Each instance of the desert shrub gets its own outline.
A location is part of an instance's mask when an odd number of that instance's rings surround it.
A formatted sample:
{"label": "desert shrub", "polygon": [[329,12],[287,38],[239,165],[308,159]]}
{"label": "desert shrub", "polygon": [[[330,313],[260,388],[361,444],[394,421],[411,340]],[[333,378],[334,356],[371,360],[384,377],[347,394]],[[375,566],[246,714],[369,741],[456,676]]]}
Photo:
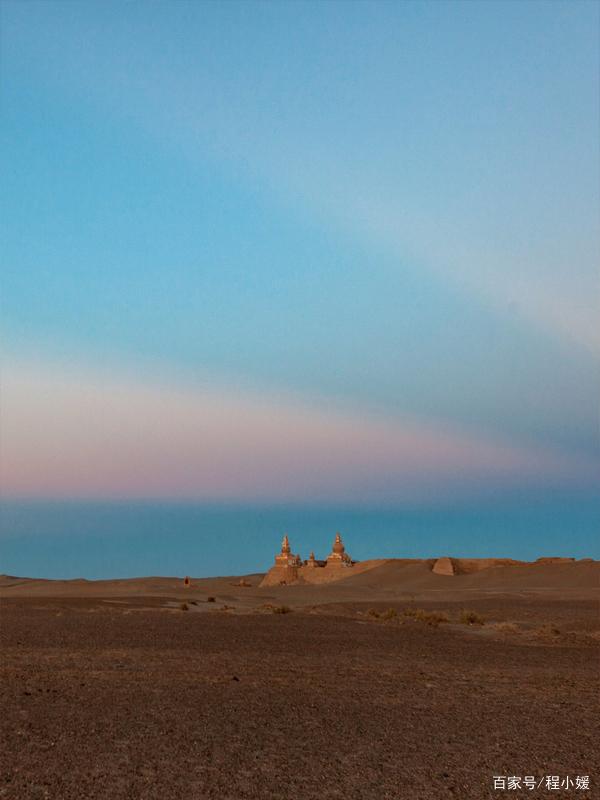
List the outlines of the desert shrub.
{"label": "desert shrub", "polygon": [[459,623],[467,625],[481,625],[485,624],[485,618],[476,612],[475,611],[463,609],[460,614],[459,619]]}
{"label": "desert shrub", "polygon": [[429,625],[436,626],[442,623],[449,623],[449,617],[443,612],[436,611],[432,611],[427,613],[424,621]]}
{"label": "desert shrub", "polygon": [[180,605],[180,610],[184,611],[188,611],[189,609],[189,607],[187,603],[186,602],[182,602]]}
{"label": "desert shrub", "polygon": [[198,605],[198,601],[196,600],[192,600],[191,599],[190,604],[196,606]]}
{"label": "desert shrub", "polygon": [[216,598],[212,596],[208,596],[210,597],[207,597],[207,601],[205,602],[212,603],[216,602]]}
{"label": "desert shrub", "polygon": [[286,605],[282,605],[278,606],[271,603],[264,603],[258,607],[259,612],[260,611],[277,614],[284,614],[291,613],[292,609]]}
{"label": "desert shrub", "polygon": [[449,618],[444,612],[436,611],[427,611],[423,609],[416,609],[408,608],[403,611],[404,615],[412,618],[417,621],[425,623],[436,628],[441,623],[445,623],[449,622]]}
{"label": "desert shrub", "polygon": [[396,609],[392,608],[388,608],[387,610],[383,612],[380,616],[381,619],[386,620],[390,620],[396,618],[398,615]]}
{"label": "desert shrub", "polygon": [[500,622],[495,625],[497,630],[503,633],[519,633],[519,627],[515,623],[507,622]]}
{"label": "desert shrub", "polygon": [[380,614],[380,612],[373,608],[372,608],[368,610],[367,614],[372,617],[377,618],[379,618]]}
{"label": "desert shrub", "polygon": [[441,623],[446,623],[450,620],[445,613],[437,611],[429,611],[419,610],[415,618],[419,621],[426,623],[428,625],[436,627]]}

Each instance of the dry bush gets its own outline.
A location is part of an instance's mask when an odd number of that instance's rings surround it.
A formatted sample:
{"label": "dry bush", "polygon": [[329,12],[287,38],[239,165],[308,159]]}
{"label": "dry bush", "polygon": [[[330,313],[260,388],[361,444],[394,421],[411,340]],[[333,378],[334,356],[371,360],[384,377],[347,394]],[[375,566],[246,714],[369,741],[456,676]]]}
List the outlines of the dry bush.
{"label": "dry bush", "polygon": [[473,610],[469,610],[463,609],[459,617],[459,623],[467,625],[485,625],[485,618]]}
{"label": "dry bush", "polygon": [[182,602],[179,607],[181,611],[188,611],[189,609],[189,607],[187,603],[186,602]]}
{"label": "dry bush", "polygon": [[436,611],[427,611],[423,609],[414,609],[405,609],[403,613],[404,615],[412,618],[418,621],[423,622],[431,626],[436,627],[441,623],[445,623],[449,622],[449,618],[444,612]]}
{"label": "dry bush", "polygon": [[216,598],[212,596],[208,596],[206,602],[211,603],[212,603],[216,602]]}
{"label": "dry bush", "polygon": [[445,613],[437,611],[422,611],[416,618],[420,621],[424,622],[428,625],[436,627],[441,623],[445,623],[449,622],[449,618]]}
{"label": "dry bush", "polygon": [[284,614],[291,613],[292,609],[289,607],[285,605],[280,605],[282,606],[275,606],[271,609],[273,614]]}
{"label": "dry bush", "polygon": [[372,617],[377,618],[379,618],[380,614],[380,612],[373,608],[372,608],[368,610],[367,614]]}
{"label": "dry bush", "polygon": [[390,620],[396,618],[398,615],[396,609],[390,607],[380,615],[380,618],[384,620]]}
{"label": "dry bush", "polygon": [[519,633],[519,627],[515,623],[507,622],[500,622],[495,625],[495,627],[499,632],[506,633]]}

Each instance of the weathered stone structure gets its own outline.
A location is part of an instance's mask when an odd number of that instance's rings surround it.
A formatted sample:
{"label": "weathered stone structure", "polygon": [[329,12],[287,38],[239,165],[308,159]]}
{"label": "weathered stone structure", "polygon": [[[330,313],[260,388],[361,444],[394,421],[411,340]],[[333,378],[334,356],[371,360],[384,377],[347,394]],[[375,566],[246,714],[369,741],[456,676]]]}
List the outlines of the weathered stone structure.
{"label": "weathered stone structure", "polygon": [[267,574],[260,585],[285,585],[298,582],[299,570],[302,566],[302,561],[299,555],[292,554],[288,536],[285,534],[282,542],[281,551],[275,555],[275,564]]}
{"label": "weathered stone structure", "polygon": [[440,575],[453,576],[455,572],[454,566],[452,560],[448,557],[439,557],[435,562],[432,568],[433,572]]}
{"label": "weathered stone structure", "polygon": [[299,555],[292,554],[288,536],[284,535],[281,550],[275,557],[275,564],[265,576],[260,586],[286,585],[300,583],[320,583],[338,579],[343,577],[341,570],[354,567],[354,563],[346,552],[340,533],[336,534],[331,552],[325,561],[316,560],[314,552],[310,553],[308,560],[302,561]]}
{"label": "weathered stone structure", "polygon": [[275,562],[276,566],[285,567],[294,567],[301,566],[302,563],[299,555],[293,555],[291,552],[291,548],[287,534],[285,534],[282,541],[281,552],[275,556]]}
{"label": "weathered stone structure", "polygon": [[327,567],[351,566],[352,564],[350,557],[345,551],[345,547],[343,544],[340,533],[337,531],[332,550],[327,559]]}

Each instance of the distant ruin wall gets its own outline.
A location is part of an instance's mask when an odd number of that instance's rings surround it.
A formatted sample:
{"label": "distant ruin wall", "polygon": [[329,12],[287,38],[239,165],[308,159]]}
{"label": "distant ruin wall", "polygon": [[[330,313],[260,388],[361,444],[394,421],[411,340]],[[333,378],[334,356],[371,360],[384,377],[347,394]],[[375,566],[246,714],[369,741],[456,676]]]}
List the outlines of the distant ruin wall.
{"label": "distant ruin wall", "polygon": [[306,564],[299,567],[289,567],[273,566],[267,573],[260,584],[261,587],[297,584],[322,584],[341,580],[355,576],[385,564],[387,559],[378,559],[352,563],[351,567],[337,563],[316,567],[310,566]]}
{"label": "distant ruin wall", "polygon": [[[469,574],[496,567],[515,566],[527,566],[531,562],[525,562],[507,558],[493,558],[471,559],[445,557],[441,557],[433,562],[431,569],[436,574],[445,576]],[[549,558],[538,559],[537,563],[555,563],[558,561],[562,562],[564,559]]]}
{"label": "distant ruin wall", "polygon": [[437,559],[433,565],[432,570],[435,574],[449,576],[453,576],[455,572],[454,566],[452,560],[448,557],[442,557]]}
{"label": "distant ruin wall", "polygon": [[303,568],[287,565],[289,566],[281,566],[277,565],[272,567],[262,580],[260,584],[261,587],[268,586],[275,586],[292,584],[300,582],[299,579],[299,573]]}

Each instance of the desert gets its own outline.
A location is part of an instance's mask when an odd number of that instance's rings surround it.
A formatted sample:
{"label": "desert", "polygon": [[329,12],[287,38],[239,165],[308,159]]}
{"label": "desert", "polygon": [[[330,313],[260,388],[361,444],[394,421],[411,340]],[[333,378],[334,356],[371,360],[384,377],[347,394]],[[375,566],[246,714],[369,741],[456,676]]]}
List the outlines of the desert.
{"label": "desert", "polygon": [[421,800],[600,799],[600,506],[598,265],[600,261],[600,2],[484,0],[0,0],[0,80],[4,202],[0,296],[0,800]]}
{"label": "desert", "polygon": [[[2,762],[0,797],[8,799],[209,798],[216,800],[314,798],[435,800],[442,797],[483,798],[503,796],[493,781],[507,776],[571,779],[573,796],[593,796],[599,767],[598,672],[600,637],[598,598],[600,562],[549,558],[530,563],[452,559],[453,575],[434,571],[437,560],[380,559],[330,582],[262,585],[264,574],[213,578],[155,577],[114,581],[51,581],[3,576],[0,583],[2,655]],[[557,796],[542,783],[530,796]],[[575,790],[575,777],[589,779],[590,789]]]}

